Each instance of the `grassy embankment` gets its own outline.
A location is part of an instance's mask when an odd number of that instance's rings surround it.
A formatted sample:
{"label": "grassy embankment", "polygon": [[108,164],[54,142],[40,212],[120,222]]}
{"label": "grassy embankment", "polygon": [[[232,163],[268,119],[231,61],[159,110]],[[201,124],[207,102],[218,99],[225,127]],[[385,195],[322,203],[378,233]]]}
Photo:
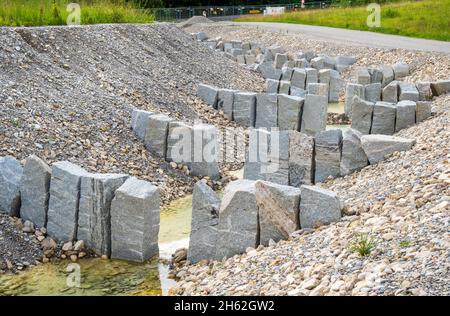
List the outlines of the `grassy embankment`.
{"label": "grassy embankment", "polygon": [[154,21],[154,17],[149,13],[142,10],[138,10],[132,3],[127,3],[123,0],[79,0],[75,1],[71,0],[0,0],[0,26],[32,26],[55,25],[65,25],[70,12],[67,11],[67,4],[74,2],[80,3],[81,13],[81,24],[120,23],[150,23]]}
{"label": "grassy embankment", "polygon": [[431,39],[450,41],[450,0],[424,0],[422,1],[411,1],[381,4],[381,27],[373,28],[369,28],[366,23],[369,13],[366,9],[366,6],[356,7],[336,7],[325,9],[313,9],[287,13],[276,16],[248,16],[237,19],[237,21],[248,22],[273,22],[316,25],[369,31],[415,37]]}

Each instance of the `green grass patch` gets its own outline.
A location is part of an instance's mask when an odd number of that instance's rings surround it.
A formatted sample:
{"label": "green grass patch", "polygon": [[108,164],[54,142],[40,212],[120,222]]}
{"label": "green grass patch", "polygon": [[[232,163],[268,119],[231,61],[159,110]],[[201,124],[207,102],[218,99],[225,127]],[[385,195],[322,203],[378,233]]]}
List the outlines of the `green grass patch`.
{"label": "green grass patch", "polygon": [[302,24],[325,26],[357,30],[361,30],[400,35],[414,37],[450,41],[450,0],[425,0],[421,1],[410,1],[381,4],[381,27],[368,27],[366,22],[369,14],[365,6],[355,7],[336,7],[325,9],[311,9],[271,16],[248,16],[237,19],[235,21],[250,22],[272,22]]}
{"label": "green grass patch", "polygon": [[357,237],[357,238],[351,246],[351,251],[358,253],[361,257],[365,257],[370,255],[372,251],[376,248],[376,241],[368,235],[366,234],[362,234]]}
{"label": "green grass patch", "polygon": [[69,3],[75,2],[79,4],[81,9],[81,24],[123,23],[150,23],[154,21],[154,17],[149,11],[141,10],[131,2],[127,2],[123,0],[57,0],[0,0],[1,4],[0,9],[0,26],[34,26],[57,25],[66,25],[68,16],[72,13],[66,9]]}

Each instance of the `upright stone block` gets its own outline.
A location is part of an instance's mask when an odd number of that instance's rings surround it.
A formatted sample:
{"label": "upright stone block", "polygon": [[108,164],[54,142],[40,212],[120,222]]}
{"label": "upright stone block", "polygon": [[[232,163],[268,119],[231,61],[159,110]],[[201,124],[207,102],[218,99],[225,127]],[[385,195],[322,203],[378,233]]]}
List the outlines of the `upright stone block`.
{"label": "upright stone block", "polygon": [[311,60],[311,67],[316,69],[319,70],[326,68],[325,65],[325,58],[323,57],[316,57],[312,59]]}
{"label": "upright stone block", "polygon": [[399,101],[407,100],[415,102],[419,100],[419,93],[415,85],[411,83],[410,83],[403,82],[399,84]]}
{"label": "upright stone block", "polygon": [[21,202],[20,189],[20,184],[23,172],[23,169],[19,161],[14,158],[10,156],[0,157],[0,211],[9,215],[18,217],[20,209]]}
{"label": "upright stone block", "polygon": [[281,69],[285,63],[286,62],[288,61],[288,56],[285,52],[284,54],[280,53],[276,53],[275,56],[274,63],[273,65],[275,69]]}
{"label": "upright stone block", "polygon": [[283,81],[283,80],[279,82],[279,92],[280,94],[284,94],[289,95],[290,91],[290,87],[291,85],[290,81]]}
{"label": "upright stone block", "polygon": [[433,82],[431,84],[431,88],[434,96],[439,96],[450,92],[450,80],[439,80],[441,81]]}
{"label": "upright stone block", "polygon": [[305,58],[301,58],[299,59],[295,59],[294,62],[294,66],[297,68],[306,68],[310,67],[310,65],[307,59]]}
{"label": "upright stone block", "polygon": [[39,157],[32,155],[27,158],[24,165],[20,188],[21,198],[20,216],[24,221],[29,220],[37,227],[45,227],[47,222],[47,217],[49,198],[49,194],[51,174],[51,168],[43,161]]}
{"label": "upright stone block", "polygon": [[380,83],[381,85],[383,78],[383,73],[382,69],[376,68],[368,68],[368,69],[370,76],[372,85],[374,83]]}
{"label": "upright stone block", "polygon": [[372,102],[376,102],[381,100],[381,83],[372,83],[365,86],[365,99],[368,101]]}
{"label": "upright stone block", "polygon": [[228,184],[225,190],[220,207],[219,216],[218,233],[216,253],[216,258],[230,257],[237,254],[244,253],[249,246],[255,248],[259,245],[258,224],[258,214],[255,195],[255,181],[247,180],[238,180]]}
{"label": "upright stone block", "polygon": [[266,166],[269,160],[270,132],[265,129],[251,129],[249,135],[249,144],[248,149],[246,153],[246,159],[244,167],[244,179],[252,180],[265,179]]}
{"label": "upright stone block", "polygon": [[313,51],[309,50],[305,51],[301,51],[297,53],[297,58],[300,59],[304,58],[309,62],[315,57],[317,56]]}
{"label": "upright stone block", "polygon": [[312,184],[314,181],[314,137],[306,135],[307,134],[292,131],[290,133],[289,156],[289,185],[296,187],[299,187],[303,184]]}
{"label": "upright stone block", "polygon": [[217,194],[203,181],[198,181],[194,186],[192,204],[192,218],[188,254],[187,258],[192,264],[204,259],[216,259],[217,238],[218,232],[217,228],[219,221],[219,216],[220,200]]}
{"label": "upright stone block", "polygon": [[184,163],[188,165],[192,162],[192,148],[193,128],[185,123],[177,121],[170,121],[169,124],[169,128],[167,140],[166,161],[172,161],[178,163]]}
{"label": "upright stone block", "polygon": [[192,155],[192,161],[189,165],[190,169],[190,174],[194,176],[208,176],[212,179],[216,180],[220,178],[220,173],[218,163],[219,146],[217,140],[217,130],[214,125],[202,124],[197,124],[193,126],[192,142],[193,140]]}
{"label": "upright stone block", "polygon": [[256,62],[256,55],[252,54],[246,54],[245,57],[245,64],[255,64]]}
{"label": "upright stone block", "polygon": [[290,131],[271,131],[270,136],[270,144],[269,149],[268,162],[265,166],[265,180],[276,183],[284,185],[289,185],[289,160],[290,138]]}
{"label": "upright stone block", "polygon": [[361,140],[362,134],[358,131],[351,128],[346,130],[343,139],[341,160],[340,163],[340,173],[342,177],[356,171],[360,170],[368,165],[368,160],[367,156],[364,151],[361,144]]}
{"label": "upright stone block", "polygon": [[293,70],[293,68],[287,67],[284,66],[282,69],[282,76],[281,80],[287,81],[291,81]]}
{"label": "upright stone block", "polygon": [[197,91],[197,95],[206,103],[214,108],[217,108],[218,88],[210,85],[204,84],[199,84]]}
{"label": "upright stone block", "polygon": [[148,182],[134,178],[129,178],[120,188],[116,190],[115,196],[111,204],[111,257],[115,259],[130,260],[130,261],[143,262],[159,254],[158,239],[160,219],[160,200],[159,189]]}
{"label": "upright stone block", "polygon": [[300,127],[300,124],[302,109],[304,102],[304,98],[293,96],[289,96],[280,94],[278,97],[278,116],[277,125],[280,130],[293,130],[298,131]]}
{"label": "upright stone block", "polygon": [[139,139],[144,140],[147,129],[148,119],[154,113],[150,112],[136,109],[134,109],[132,113],[132,120],[131,125],[132,129],[136,135]]}
{"label": "upright stone block", "polygon": [[397,132],[401,130],[402,129],[406,128],[415,124],[416,108],[416,103],[412,101],[401,101],[397,103],[396,108],[397,108],[396,119],[395,131]]}
{"label": "upright stone block", "polygon": [[390,103],[384,102],[377,102],[374,107],[373,118],[372,123],[371,134],[379,134],[392,135],[395,131],[395,127],[396,109],[395,105]]}
{"label": "upright stone block", "polygon": [[351,127],[356,130],[357,130],[363,134],[370,134],[372,122],[372,118],[374,106],[373,102],[366,101],[362,99],[357,96],[354,96],[352,107],[353,110],[352,117]]}
{"label": "upright stone block", "polygon": [[387,102],[393,103],[397,103],[398,101],[398,82],[396,81],[392,81],[383,88],[382,95],[382,101]]}
{"label": "upright stone block", "polygon": [[67,161],[53,163],[52,170],[52,175],[50,185],[50,195],[48,213],[47,231],[49,236],[59,241],[72,241],[77,239],[77,234],[79,207],[81,187],[81,181],[82,177],[89,176],[88,172],[82,168]]}
{"label": "upright stone block", "polygon": [[339,72],[335,70],[329,70],[330,75],[329,90],[329,102],[338,102],[341,88],[341,78]]}
{"label": "upright stone block", "polygon": [[352,105],[353,98],[355,95],[362,99],[365,99],[364,95],[365,93],[365,89],[363,85],[359,84],[352,83],[348,83],[346,87],[345,102],[345,113],[349,116],[351,117],[352,113],[351,105]]}
{"label": "upright stone block", "polygon": [[299,229],[299,217],[300,189],[289,186],[285,186],[263,181],[257,181],[255,185],[256,189],[256,202],[258,207],[260,232],[260,244],[267,246],[271,239],[276,242],[280,240],[286,239],[295,231]]}
{"label": "upright stone block", "polygon": [[339,221],[341,217],[341,203],[337,195],[332,191],[320,188],[316,186],[303,185],[301,188],[300,217],[300,224],[301,228],[313,228],[320,225],[324,225]]}
{"label": "upright stone block", "polygon": [[382,86],[383,88],[388,85],[388,84],[394,80],[394,71],[391,65],[382,65],[381,67],[382,75],[383,73]]}
{"label": "upright stone block", "polygon": [[264,78],[269,79],[280,80],[282,75],[282,73],[281,69],[274,69],[272,61],[264,61],[264,62],[258,65],[257,70],[261,73]]}
{"label": "upright stone block", "polygon": [[301,125],[301,131],[310,135],[314,135],[318,132],[326,129],[327,111],[328,102],[327,97],[318,95],[314,95],[308,94],[305,99],[303,110]]}
{"label": "upright stone block", "polygon": [[315,141],[315,183],[322,182],[330,176],[337,177],[340,175],[340,165],[342,142],[342,129],[332,129],[330,130],[322,131],[316,134]]}
{"label": "upright stone block", "polygon": [[269,93],[278,93],[279,87],[279,81],[277,80],[270,79],[266,79],[266,92]]}
{"label": "upright stone block", "polygon": [[307,74],[305,69],[294,68],[291,80],[291,86],[296,87],[301,89],[305,89],[306,87],[306,80]]}
{"label": "upright stone block", "polygon": [[308,94],[318,95],[325,96],[327,99],[328,102],[328,97],[329,93],[328,88],[329,87],[328,84],[322,83],[309,83],[307,86],[307,90]]}
{"label": "upright stone block", "polygon": [[237,90],[227,89],[220,89],[218,93],[218,101],[217,106],[218,110],[222,110],[224,114],[229,120],[233,120],[233,112],[234,94],[238,92]]}
{"label": "upright stone block", "polygon": [[318,70],[314,68],[306,68],[306,85],[307,87],[309,83],[318,83]]}
{"label": "upright stone block", "polygon": [[369,72],[367,68],[361,67],[357,69],[355,74],[357,83],[363,85],[367,85],[371,83],[371,77]]}
{"label": "upright stone block", "polygon": [[173,121],[171,118],[164,114],[154,114],[149,117],[147,121],[147,130],[144,141],[146,148],[153,154],[161,158],[166,158],[167,142],[169,128],[169,123]]}
{"label": "upright stone block", "polygon": [[416,87],[419,93],[419,101],[428,101],[432,100],[433,96],[433,93],[431,87],[431,83],[429,82],[417,82],[416,85]]}
{"label": "upright stone block", "polygon": [[254,126],[255,122],[256,110],[256,93],[244,92],[239,92],[234,94],[233,113],[233,117],[236,122],[244,126],[250,127]]}
{"label": "upright stone block", "polygon": [[416,104],[416,123],[419,123],[431,116],[431,102],[427,101],[418,101]]}
{"label": "upright stone block", "polygon": [[405,77],[409,75],[409,71],[410,71],[408,64],[402,62],[398,62],[393,65],[392,66],[394,72],[394,76],[395,80],[397,80]]}
{"label": "upright stone block", "polygon": [[365,135],[361,137],[361,141],[362,147],[367,156],[369,160],[370,164],[374,164],[383,160],[388,156],[397,151],[405,151],[411,149],[415,142],[413,139],[409,139],[395,136],[387,135]]}
{"label": "upright stone block", "polygon": [[237,55],[236,57],[237,63],[241,64],[245,64],[245,55],[241,54],[242,55]]}
{"label": "upright stone block", "polygon": [[278,99],[277,94],[261,93],[256,95],[256,116],[255,127],[257,128],[264,127],[268,128],[277,126],[278,106]]}
{"label": "upright stone block", "polygon": [[291,84],[290,93],[290,95],[293,96],[304,98],[306,97],[307,91],[303,89],[295,87],[294,88]]}

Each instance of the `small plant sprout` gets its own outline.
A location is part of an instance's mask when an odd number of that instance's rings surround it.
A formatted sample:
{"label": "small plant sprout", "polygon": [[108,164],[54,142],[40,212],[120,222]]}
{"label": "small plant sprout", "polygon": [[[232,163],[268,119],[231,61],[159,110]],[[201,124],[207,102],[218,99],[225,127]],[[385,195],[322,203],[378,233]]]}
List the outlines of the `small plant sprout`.
{"label": "small plant sprout", "polygon": [[376,241],[371,237],[367,234],[362,234],[358,236],[356,241],[352,244],[351,249],[352,251],[357,253],[362,257],[364,257],[369,256],[376,246]]}

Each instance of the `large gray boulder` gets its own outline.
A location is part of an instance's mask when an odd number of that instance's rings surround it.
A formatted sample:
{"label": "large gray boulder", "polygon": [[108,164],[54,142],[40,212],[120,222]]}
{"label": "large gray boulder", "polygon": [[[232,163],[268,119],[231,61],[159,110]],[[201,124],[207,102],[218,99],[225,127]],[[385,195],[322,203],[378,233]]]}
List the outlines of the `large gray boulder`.
{"label": "large gray boulder", "polygon": [[218,101],[217,106],[218,110],[222,110],[224,114],[229,120],[233,120],[233,112],[234,94],[238,92],[237,90],[227,89],[220,89],[218,93]]}
{"label": "large gray boulder", "polygon": [[279,80],[270,79],[266,79],[266,92],[269,93],[278,93],[279,87]]}
{"label": "large gray boulder", "polygon": [[290,131],[289,136],[290,140],[289,145],[289,185],[299,187],[303,184],[312,184],[314,181],[314,137],[308,135],[300,132]]}
{"label": "large gray boulder", "polygon": [[410,72],[409,65],[407,64],[402,62],[398,62],[393,65],[392,66],[394,73],[394,79],[397,80],[405,77],[409,75],[409,70]]}
{"label": "large gray boulder", "polygon": [[416,123],[422,122],[424,120],[431,116],[431,102],[427,101],[418,101],[416,104]]}
{"label": "large gray boulder", "polygon": [[255,195],[255,181],[247,180],[238,180],[228,184],[224,191],[220,207],[219,216],[218,232],[216,254],[216,258],[230,257],[237,254],[244,253],[248,247],[257,247],[259,243],[258,226],[258,214]]}
{"label": "large gray boulder", "polygon": [[51,168],[43,161],[38,157],[33,155],[26,158],[20,187],[21,199],[20,217],[25,221],[29,220],[37,227],[45,227],[46,225],[49,199],[49,194],[51,174]]}
{"label": "large gray boulder", "polygon": [[402,129],[406,128],[415,124],[416,116],[416,102],[410,101],[401,101],[397,103],[396,108],[397,108],[396,119],[395,131],[397,132],[401,130]]}
{"label": "large gray boulder", "polygon": [[277,126],[278,104],[278,98],[277,94],[261,93],[256,95],[256,114],[255,127],[257,128],[264,127],[268,128]]}
{"label": "large gray boulder", "polygon": [[278,97],[278,116],[277,125],[280,130],[293,130],[298,131],[300,127],[300,122],[302,109],[304,102],[304,98],[300,97],[284,95],[280,94]]}
{"label": "large gray boulder", "polygon": [[197,91],[197,95],[206,103],[214,108],[217,108],[217,104],[218,94],[219,89],[216,87],[210,85],[204,84],[199,84]]}
{"label": "large gray boulder", "polygon": [[433,82],[431,84],[431,88],[433,92],[433,95],[438,96],[445,94],[450,92],[450,80],[439,80],[441,81]]}
{"label": "large gray boulder", "polygon": [[270,132],[265,129],[251,129],[249,133],[249,144],[248,149],[246,153],[246,160],[244,166],[244,179],[254,180],[263,179],[265,178],[266,167],[269,161],[269,156],[270,136]]}
{"label": "large gray boulder", "polygon": [[428,101],[432,100],[433,96],[433,93],[431,87],[431,83],[429,82],[417,82],[416,85],[416,87],[419,93],[419,101]]}
{"label": "large gray boulder", "polygon": [[288,81],[281,80],[279,83],[279,92],[280,94],[284,94],[289,95],[290,93],[290,89],[291,83],[292,82]]}
{"label": "large gray boulder", "polygon": [[399,83],[399,101],[407,100],[414,101],[416,101],[415,102],[419,100],[419,93],[415,85],[411,83],[401,82],[403,83]]}
{"label": "large gray boulder", "polygon": [[128,176],[123,174],[89,174],[81,177],[80,196],[79,205],[78,220],[77,239],[84,241],[87,247],[95,252],[99,255],[111,256],[111,203],[115,195],[116,190],[128,179]]}
{"label": "large gray boulder", "polygon": [[88,172],[82,168],[67,161],[63,161],[53,164],[52,169],[52,173],[50,185],[50,195],[48,211],[47,231],[49,236],[60,241],[71,241],[77,239],[77,231],[79,207],[79,202],[81,187],[81,181],[82,177],[89,176]]}
{"label": "large gray boulder", "polygon": [[397,151],[405,151],[411,149],[415,142],[413,139],[409,139],[395,136],[387,135],[365,135],[361,137],[361,141],[362,147],[367,156],[369,160],[370,164],[374,164],[385,159],[388,156]]}
{"label": "large gray boulder", "polygon": [[382,65],[381,68],[382,74],[383,72],[382,86],[383,88],[388,85],[388,84],[394,80],[394,71],[391,65]]}
{"label": "large gray boulder", "polygon": [[397,103],[398,99],[398,82],[396,81],[392,81],[383,88],[382,93],[382,101],[387,102],[393,103]]}
{"label": "large gray boulder", "polygon": [[185,123],[177,121],[169,121],[169,127],[167,140],[166,161],[172,161],[178,163],[184,163],[188,165],[192,162],[192,158],[193,128]]}
{"label": "large gray boulder", "polygon": [[219,147],[217,137],[217,130],[215,126],[206,124],[197,124],[193,126],[192,143],[193,141],[192,154],[192,161],[189,165],[190,169],[190,174],[194,176],[208,176],[212,179],[216,180],[220,178],[220,172],[218,164]]}
{"label": "large gray boulder", "polygon": [[305,69],[295,68],[294,67],[291,81],[291,85],[292,87],[296,87],[301,89],[305,89],[306,87],[306,80],[307,74]]}
{"label": "large gray boulder", "polygon": [[362,99],[355,95],[352,104],[352,118],[351,127],[356,130],[357,130],[363,134],[370,134],[371,127],[372,123],[372,118],[374,107],[374,103],[372,102],[366,101]]}
{"label": "large gray boulder", "polygon": [[153,154],[161,158],[166,158],[167,141],[169,130],[169,123],[173,121],[170,117],[164,114],[154,114],[149,117],[147,121],[147,125],[146,132],[144,140],[145,147]]}
{"label": "large gray boulder", "polygon": [[255,123],[256,107],[256,93],[246,92],[239,92],[234,94],[233,113],[233,118],[237,123],[247,127],[253,127]]}
{"label": "large gray boulder", "polygon": [[342,152],[340,164],[340,172],[341,176],[344,176],[361,169],[368,165],[368,159],[362,147],[361,142],[362,133],[356,130],[350,128],[345,131],[343,138],[342,148]]}
{"label": "large gray boulder", "polygon": [[321,225],[324,225],[339,221],[341,217],[341,203],[337,195],[332,191],[320,188],[316,186],[303,185],[301,188],[300,215],[299,214],[301,228],[314,228]]}
{"label": "large gray boulder", "polygon": [[23,170],[20,162],[14,158],[10,156],[0,157],[0,211],[9,215],[18,217],[20,209],[21,202],[20,191],[20,184],[22,176]]}
{"label": "large gray boulder", "polygon": [[363,67],[358,67],[355,72],[356,82],[359,84],[363,85],[367,85],[371,83],[371,77],[369,72],[367,68]]}
{"label": "large gray boulder", "polygon": [[217,194],[203,181],[198,181],[194,186],[193,192],[192,209],[192,216],[191,229],[188,254],[187,258],[192,264],[204,259],[215,259],[217,244],[217,238],[218,232],[217,228],[219,221],[219,214],[220,200]]}
{"label": "large gray boulder", "polygon": [[307,87],[309,83],[317,83],[318,81],[318,70],[314,68],[306,68],[306,84],[305,82],[306,87]]}
{"label": "large gray boulder", "polygon": [[288,57],[287,53],[276,53],[275,56],[273,65],[275,69],[281,69],[286,62],[288,61]]}
{"label": "large gray boulder", "polygon": [[134,109],[132,113],[132,118],[131,125],[132,129],[136,135],[140,140],[144,140],[147,129],[147,124],[149,117],[154,113],[137,109]]}
{"label": "large gray boulder", "polygon": [[372,83],[365,86],[365,94],[364,92],[365,100],[366,100],[370,102],[376,102],[381,100],[381,83],[377,82],[379,83]]}
{"label": "large gray boulder", "polygon": [[392,135],[395,131],[396,108],[394,104],[385,102],[375,102],[372,124],[371,133],[374,134],[381,134]]}
{"label": "large gray boulder", "polygon": [[301,131],[310,135],[314,135],[318,132],[326,129],[327,116],[328,102],[327,97],[324,96],[307,94],[304,102],[302,118],[301,123]]}
{"label": "large gray boulder", "polygon": [[332,129],[330,130],[322,131],[316,134],[315,141],[315,183],[322,182],[330,176],[337,177],[340,175],[340,166],[342,142],[342,129]]}
{"label": "large gray boulder", "polygon": [[348,83],[346,87],[345,100],[345,109],[344,109],[346,114],[351,117],[352,111],[351,105],[352,105],[353,98],[355,95],[362,99],[365,99],[364,95],[365,93],[365,89],[363,85],[354,83]]}
{"label": "large gray boulder", "polygon": [[301,192],[299,188],[295,188],[290,186],[286,186],[264,181],[257,181],[255,185],[256,191],[255,190],[256,203],[258,207],[260,234],[260,244],[267,246],[271,239],[276,242],[288,238],[290,234],[299,229],[299,210],[300,196]]}
{"label": "large gray boulder", "polygon": [[139,262],[143,262],[159,254],[158,239],[160,219],[160,200],[159,189],[148,182],[134,178],[129,178],[123,185],[116,190],[114,199],[111,204],[111,258],[127,260]]}

